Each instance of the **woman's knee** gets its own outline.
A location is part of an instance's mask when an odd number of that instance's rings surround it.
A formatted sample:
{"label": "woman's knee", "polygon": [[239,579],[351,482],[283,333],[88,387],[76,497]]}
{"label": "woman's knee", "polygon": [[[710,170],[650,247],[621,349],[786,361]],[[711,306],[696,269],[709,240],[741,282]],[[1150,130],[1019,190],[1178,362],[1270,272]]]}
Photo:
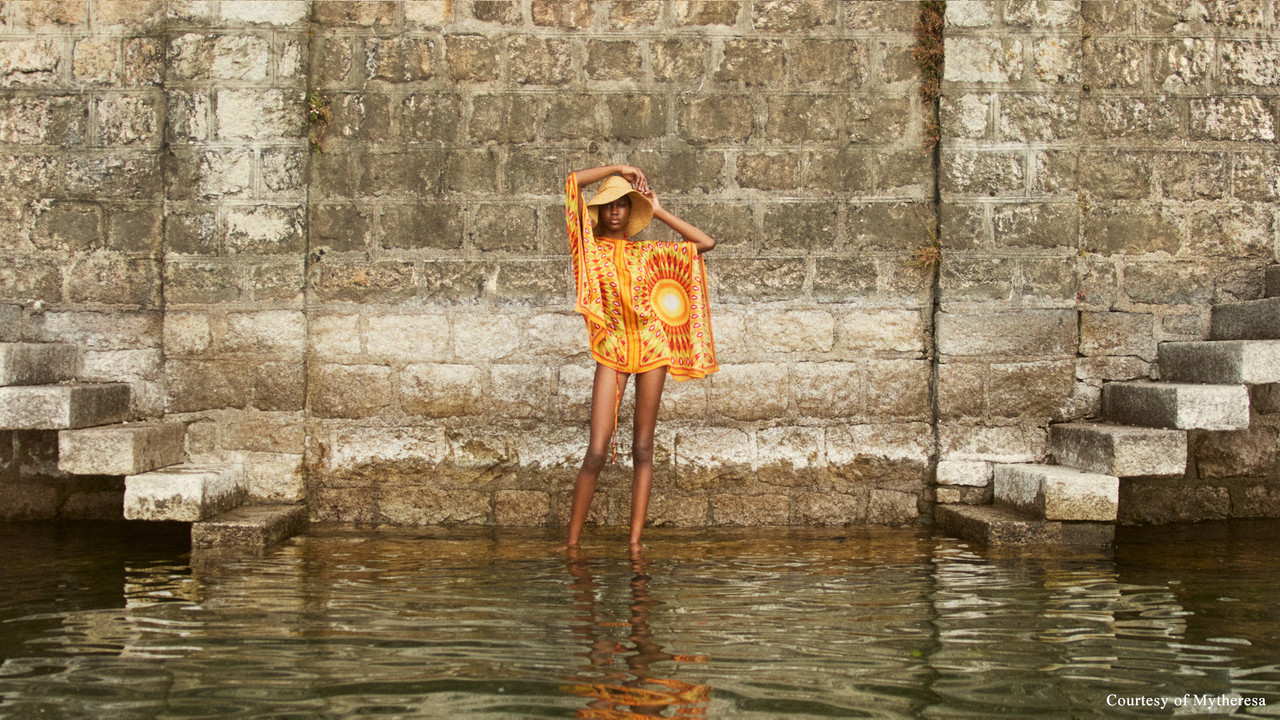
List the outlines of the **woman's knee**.
{"label": "woman's knee", "polygon": [[599,449],[589,447],[584,457],[582,468],[593,473],[599,473],[603,468],[608,458],[607,450]]}
{"label": "woman's knee", "polygon": [[644,440],[642,439],[633,441],[632,456],[635,465],[646,464],[652,464],[654,455],[654,441],[651,439]]}

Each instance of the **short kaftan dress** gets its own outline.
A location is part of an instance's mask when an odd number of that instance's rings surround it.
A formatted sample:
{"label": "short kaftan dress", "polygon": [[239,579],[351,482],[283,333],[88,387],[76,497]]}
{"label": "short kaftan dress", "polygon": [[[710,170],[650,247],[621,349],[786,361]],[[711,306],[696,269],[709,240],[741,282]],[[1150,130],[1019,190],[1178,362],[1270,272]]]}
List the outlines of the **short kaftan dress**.
{"label": "short kaftan dress", "polygon": [[705,264],[692,243],[618,240],[594,237],[575,174],[569,174],[566,183],[566,217],[574,269],[576,293],[575,311],[584,315],[590,336],[591,355],[600,363],[621,373],[638,373],[664,366],[677,381],[703,377],[718,370],[710,320]]}

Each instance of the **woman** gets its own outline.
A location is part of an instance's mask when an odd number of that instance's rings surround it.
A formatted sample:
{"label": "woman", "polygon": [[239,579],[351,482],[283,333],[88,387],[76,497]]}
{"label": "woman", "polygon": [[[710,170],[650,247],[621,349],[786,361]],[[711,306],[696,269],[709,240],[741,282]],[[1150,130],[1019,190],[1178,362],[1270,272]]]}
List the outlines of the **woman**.
{"label": "woman", "polygon": [[[700,378],[717,370],[708,308],[705,268],[700,255],[716,246],[712,237],[662,208],[641,169],[632,166],[612,165],[572,172],[566,180],[566,216],[575,272],[576,310],[586,317],[592,354],[597,363],[593,384],[588,448],[576,480],[567,547],[577,546],[616,425],[619,400],[629,376],[637,376],[632,450],[634,473],[629,545],[633,551],[640,549],[653,473],[653,450],[657,413],[667,372],[679,380]],[[632,239],[655,217],[679,233],[684,242],[637,241]],[[591,200],[584,202],[579,188],[605,180]]]}

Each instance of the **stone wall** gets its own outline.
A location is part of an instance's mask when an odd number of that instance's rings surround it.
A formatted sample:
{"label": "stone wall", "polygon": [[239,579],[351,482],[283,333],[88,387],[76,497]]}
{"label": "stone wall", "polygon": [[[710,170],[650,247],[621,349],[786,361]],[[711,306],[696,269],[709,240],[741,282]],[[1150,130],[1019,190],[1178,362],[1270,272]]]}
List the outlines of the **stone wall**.
{"label": "stone wall", "polygon": [[[160,167],[164,105],[164,41],[157,31],[154,3],[103,3],[91,14],[89,2],[5,2],[0,7],[0,341],[71,341],[83,346],[83,379],[130,381],[138,412],[153,416],[164,413],[162,326],[161,234],[164,223],[163,171]],[[103,493],[119,502],[120,479],[75,480],[58,473],[56,432],[0,433],[0,454],[4,459],[0,493],[7,517],[30,517],[58,513],[69,517],[101,516]]]}
{"label": "stone wall", "polygon": [[[722,371],[706,382],[668,383],[658,437],[653,522],[671,525],[902,522],[916,517],[924,503],[930,446],[927,344],[929,274],[906,266],[907,249],[927,241],[933,171],[921,145],[911,46],[915,3],[774,2],[532,2],[324,3],[316,6],[312,79],[333,113],[312,166],[309,394],[312,421],[308,465],[317,517],[350,520],[532,524],[563,522],[585,442],[592,368],[582,319],[572,313],[562,188],[567,172],[612,161],[640,165],[667,205],[721,241],[709,260]],[[623,522],[629,513],[628,402],[624,401],[619,434],[622,463],[606,470],[592,516],[599,521]]]}
{"label": "stone wall", "polygon": [[[990,461],[1043,459],[1046,422],[1097,416],[1102,381],[1157,378],[1156,349],[1161,341],[1207,339],[1211,304],[1262,297],[1264,268],[1278,259],[1275,220],[1280,176],[1275,148],[1277,70],[1276,9],[1274,2],[1147,2],[1008,0],[1001,2],[952,0],[948,5],[947,66],[943,101],[942,236],[946,257],[940,282],[938,319],[940,435],[939,500],[965,501],[977,494],[966,486],[987,484]],[[1276,462],[1275,431],[1260,420],[1248,433],[1195,433],[1188,477],[1174,481],[1124,482],[1121,513],[1128,521],[1163,521],[1260,514],[1260,505],[1249,497],[1274,497],[1280,470]],[[1231,492],[1217,478],[1247,475]]]}
{"label": "stone wall", "polygon": [[[668,525],[901,523],[928,515],[933,502],[986,502],[992,462],[1044,460],[1048,423],[1096,415],[1103,380],[1154,377],[1158,341],[1205,338],[1210,304],[1260,296],[1263,267],[1277,259],[1276,2],[1081,2],[1077,0],[950,0],[938,162],[927,148],[912,47],[919,3],[893,0],[466,0],[190,2],[35,0],[0,4],[0,340],[70,340],[85,346],[86,378],[132,382],[139,416],[186,420],[192,457],[245,460],[255,497],[308,501],[314,519],[401,523],[562,524],[585,441],[591,369],[582,319],[572,313],[561,191],[568,171],[611,161],[643,166],[666,205],[719,239],[708,261],[721,372],[706,380],[666,385],[650,519]],[[1268,404],[1253,431],[1196,435],[1193,470],[1179,483],[1131,483],[1128,507],[1165,507],[1190,483],[1228,514],[1274,513],[1280,477]],[[55,486],[59,505],[77,492],[51,465],[51,433],[9,433],[0,440],[3,497]],[[592,518],[624,523],[629,506],[629,396],[619,419],[620,463],[605,470]],[[937,270],[912,259],[936,239],[944,256]],[[1196,512],[1171,511],[1130,520],[1188,518]]]}

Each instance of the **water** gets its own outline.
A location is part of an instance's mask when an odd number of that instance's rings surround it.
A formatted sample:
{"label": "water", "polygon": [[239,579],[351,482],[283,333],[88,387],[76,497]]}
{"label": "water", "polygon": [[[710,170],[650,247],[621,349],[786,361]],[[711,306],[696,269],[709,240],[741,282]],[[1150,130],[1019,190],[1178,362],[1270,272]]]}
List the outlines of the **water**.
{"label": "water", "polygon": [[[1157,717],[1181,713],[1280,717],[1280,521],[1121,530],[1115,553],[987,551],[917,529],[649,531],[647,560],[632,561],[620,532],[589,528],[583,553],[574,560],[545,553],[557,535],[540,531],[319,529],[259,558],[190,557],[183,526],[0,524],[0,716],[19,718],[615,718],[642,717],[840,718]],[[1215,704],[1190,708],[1129,706],[1190,697],[1211,697]]]}

